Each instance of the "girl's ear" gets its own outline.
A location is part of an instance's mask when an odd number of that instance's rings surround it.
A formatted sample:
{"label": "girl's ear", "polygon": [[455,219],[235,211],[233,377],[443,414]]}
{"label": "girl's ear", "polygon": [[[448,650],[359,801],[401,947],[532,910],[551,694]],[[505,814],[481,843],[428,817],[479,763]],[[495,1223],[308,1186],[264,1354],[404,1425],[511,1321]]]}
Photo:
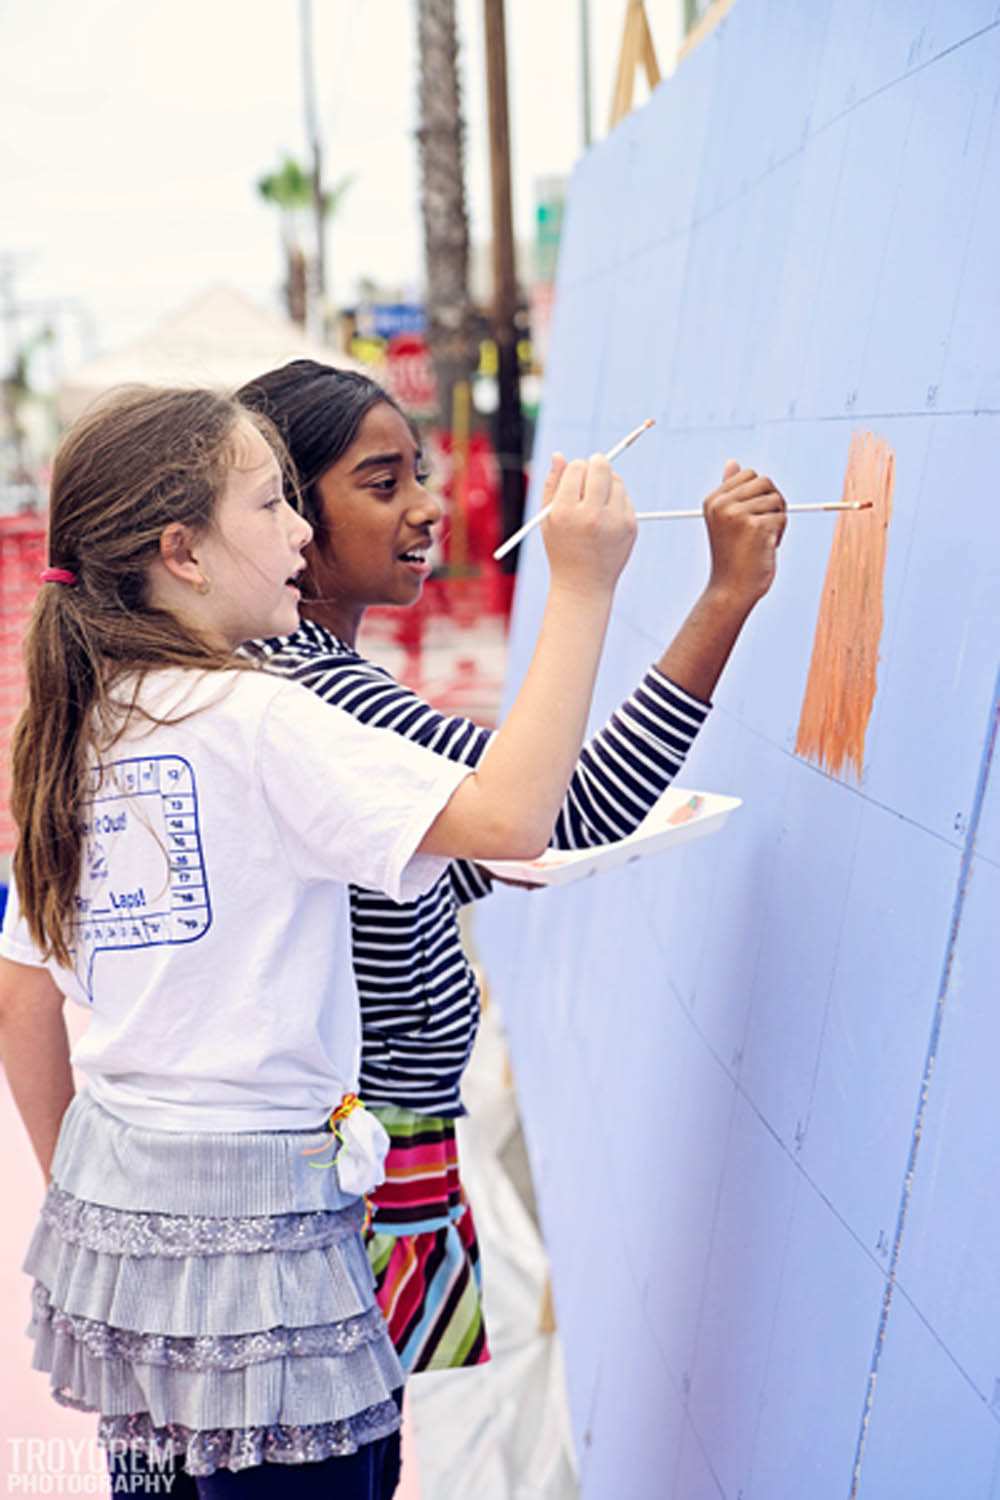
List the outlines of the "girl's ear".
{"label": "girl's ear", "polygon": [[193,550],[195,543],[194,534],[190,528],[180,523],[171,523],[162,532],[159,541],[159,557],[169,574],[180,581],[195,587],[201,592],[207,592],[208,582]]}

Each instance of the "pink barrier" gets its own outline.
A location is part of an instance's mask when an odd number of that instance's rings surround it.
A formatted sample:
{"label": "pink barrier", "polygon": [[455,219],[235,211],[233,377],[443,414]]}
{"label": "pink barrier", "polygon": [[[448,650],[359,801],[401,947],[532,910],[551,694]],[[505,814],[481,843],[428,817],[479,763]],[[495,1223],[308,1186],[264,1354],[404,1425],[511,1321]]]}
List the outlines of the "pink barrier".
{"label": "pink barrier", "polygon": [[13,848],[14,830],[9,809],[10,780],[9,771],[9,749],[10,735],[21,708],[24,685],[22,646],[24,634],[38,587],[38,575],[46,560],[46,522],[43,516],[31,514],[0,517],[0,855],[9,854]]}

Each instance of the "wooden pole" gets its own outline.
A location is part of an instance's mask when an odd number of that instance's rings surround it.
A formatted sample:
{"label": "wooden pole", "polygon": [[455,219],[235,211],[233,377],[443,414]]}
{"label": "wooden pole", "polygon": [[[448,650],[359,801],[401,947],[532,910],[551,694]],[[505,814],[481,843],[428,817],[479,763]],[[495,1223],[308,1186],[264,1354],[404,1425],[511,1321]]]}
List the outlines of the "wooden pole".
{"label": "wooden pole", "polygon": [[[523,437],[517,352],[517,290],[512,209],[504,0],[484,0],[485,45],[489,123],[493,245],[494,307],[494,334],[498,358],[498,401],[495,440],[501,475],[501,527],[503,535],[510,535],[523,521],[524,502]],[[515,571],[515,553],[503,564],[504,571]]]}
{"label": "wooden pole", "polygon": [[693,2],[686,7],[685,18],[685,28],[686,34],[678,52],[677,61],[679,62],[693,51],[725,17],[735,0],[714,0],[699,18]]}
{"label": "wooden pole", "polygon": [[326,335],[326,220],[323,179],[322,140],[316,96],[313,48],[313,21],[311,0],[300,0],[303,92],[306,129],[312,161],[311,179],[315,236],[315,256],[313,266],[312,306],[307,317],[312,325],[310,333],[325,342]]}
{"label": "wooden pole", "polygon": [[452,466],[449,521],[450,525],[449,561],[451,572],[464,573],[468,563],[468,473],[469,465],[471,398],[470,387],[468,381],[457,381],[453,388],[451,428],[452,432]]}
{"label": "wooden pole", "polygon": [[644,0],[627,0],[626,16],[609,118],[609,130],[613,128],[632,110],[636,72],[641,64],[651,91],[661,82],[661,75],[646,11]]}
{"label": "wooden pole", "polygon": [[590,21],[589,0],[579,0],[580,8],[579,18],[580,23],[581,82],[582,140],[584,150],[588,150],[592,143],[591,67]]}

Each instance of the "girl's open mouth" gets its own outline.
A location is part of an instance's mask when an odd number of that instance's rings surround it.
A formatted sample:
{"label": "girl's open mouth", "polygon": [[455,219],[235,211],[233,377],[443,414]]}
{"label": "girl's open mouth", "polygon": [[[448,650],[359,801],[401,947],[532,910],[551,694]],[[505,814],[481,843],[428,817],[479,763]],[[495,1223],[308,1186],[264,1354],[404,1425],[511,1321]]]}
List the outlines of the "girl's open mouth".
{"label": "girl's open mouth", "polygon": [[430,565],[427,561],[425,553],[416,547],[400,554],[398,560],[408,567],[417,577],[426,577],[431,571]]}

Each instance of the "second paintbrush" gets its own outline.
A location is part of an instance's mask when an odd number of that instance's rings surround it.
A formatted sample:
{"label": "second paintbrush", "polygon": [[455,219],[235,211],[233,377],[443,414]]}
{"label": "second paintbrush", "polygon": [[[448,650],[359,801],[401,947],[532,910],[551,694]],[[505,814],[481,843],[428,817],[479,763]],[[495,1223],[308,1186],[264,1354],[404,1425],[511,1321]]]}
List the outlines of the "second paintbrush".
{"label": "second paintbrush", "polygon": [[[539,512],[504,541],[493,553],[493,557],[496,561],[501,559],[547,516],[551,508],[550,504],[543,507]],[[645,432],[654,425],[655,419],[649,418],[634,429],[605,454],[606,459],[611,463]]]}
{"label": "second paintbrush", "polygon": [[[792,504],[785,507],[785,514],[815,512],[827,512],[858,511],[871,509],[873,502],[843,502]],[[672,519],[689,519],[702,518],[704,513],[701,508],[644,512],[636,512],[637,521]]]}

